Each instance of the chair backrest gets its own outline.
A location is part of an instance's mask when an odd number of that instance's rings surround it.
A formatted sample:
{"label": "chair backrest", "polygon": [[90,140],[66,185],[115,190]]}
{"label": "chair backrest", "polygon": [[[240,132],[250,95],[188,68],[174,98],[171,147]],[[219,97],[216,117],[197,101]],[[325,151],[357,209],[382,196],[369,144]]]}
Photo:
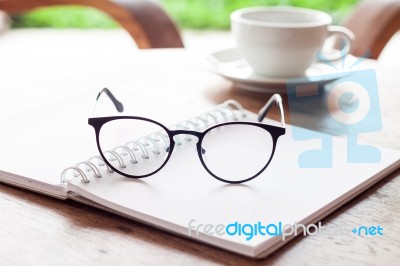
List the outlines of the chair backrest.
{"label": "chair backrest", "polygon": [[0,34],[4,33],[9,27],[10,23],[10,20],[7,14],[4,12],[0,10]]}
{"label": "chair backrest", "polygon": [[183,43],[179,34],[174,24],[165,12],[156,4],[152,1],[140,0],[117,0],[113,1],[105,0],[28,0],[0,0],[0,9],[11,14],[24,12],[35,8],[48,6],[61,5],[79,5],[92,7],[106,12],[125,28],[136,42],[139,48],[176,48],[183,47]]}
{"label": "chair backrest", "polygon": [[377,59],[385,46],[391,38],[400,28],[400,0],[364,0],[357,6],[352,14],[347,20],[344,25],[354,32],[356,39],[353,46],[352,54],[359,56],[365,56],[365,57]]}

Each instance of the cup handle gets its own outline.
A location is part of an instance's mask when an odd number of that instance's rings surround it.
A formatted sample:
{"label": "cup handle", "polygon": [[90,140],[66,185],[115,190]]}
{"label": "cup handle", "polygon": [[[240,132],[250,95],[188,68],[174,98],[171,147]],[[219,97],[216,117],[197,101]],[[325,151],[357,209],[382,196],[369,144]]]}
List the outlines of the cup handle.
{"label": "cup handle", "polygon": [[352,44],[354,41],[355,37],[353,32],[347,28],[346,27],[338,26],[329,26],[328,29],[328,38],[336,35],[341,41],[341,47],[339,51],[339,54],[335,53],[335,55],[330,55],[326,53],[323,53],[319,52],[317,56],[317,60],[321,62],[328,61],[334,61],[339,60],[343,58],[352,51]]}

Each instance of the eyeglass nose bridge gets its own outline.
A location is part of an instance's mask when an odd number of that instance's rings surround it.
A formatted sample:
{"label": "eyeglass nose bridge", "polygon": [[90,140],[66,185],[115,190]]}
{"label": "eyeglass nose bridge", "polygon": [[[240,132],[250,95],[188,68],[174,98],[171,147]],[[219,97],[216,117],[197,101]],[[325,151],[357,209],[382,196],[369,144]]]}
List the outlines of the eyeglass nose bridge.
{"label": "eyeglass nose bridge", "polygon": [[185,135],[185,136],[184,140],[188,141],[192,141],[191,136],[197,137],[199,140],[201,137],[202,132],[199,132],[191,130],[184,130],[178,129],[180,130],[172,130],[170,131],[170,135],[173,140],[177,145],[181,145],[182,143],[179,137],[179,135]]}
{"label": "eyeglass nose bridge", "polygon": [[200,138],[202,133],[200,132],[189,130],[174,130],[170,131],[172,137],[174,137],[178,135],[189,135],[194,136],[198,138]]}

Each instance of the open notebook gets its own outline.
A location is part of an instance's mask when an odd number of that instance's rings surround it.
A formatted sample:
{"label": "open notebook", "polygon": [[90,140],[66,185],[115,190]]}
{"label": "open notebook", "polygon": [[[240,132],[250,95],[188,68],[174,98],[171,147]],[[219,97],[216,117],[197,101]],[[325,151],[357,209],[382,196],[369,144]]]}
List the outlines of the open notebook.
{"label": "open notebook", "polygon": [[[103,177],[99,178],[93,177],[93,172],[88,172],[82,168],[89,183],[81,182],[82,176],[66,176],[67,183],[61,183],[61,174],[65,168],[73,166],[98,154],[93,130],[87,123],[87,114],[95,93],[87,93],[69,100],[56,102],[51,105],[21,117],[17,117],[3,121],[0,142],[0,181],[63,199],[68,198],[111,211],[173,233],[198,241],[247,256],[256,258],[265,257],[286,243],[292,236],[283,241],[281,236],[269,236],[255,235],[249,240],[243,235],[214,234],[210,235],[200,230],[198,234],[192,230],[201,224],[205,225],[254,224],[260,222],[264,224],[290,224],[299,223],[307,225],[317,222],[400,166],[400,152],[381,148],[382,159],[380,164],[349,164],[345,163],[346,145],[345,140],[334,137],[333,167],[325,169],[307,169],[298,167],[297,159],[299,154],[309,148],[309,142],[294,141],[291,133],[292,127],[287,125],[286,134],[279,138],[275,155],[270,165],[260,176],[249,182],[242,185],[231,185],[218,181],[208,174],[201,164],[196,151],[195,141],[187,142],[176,148],[168,164],[157,174],[140,180],[130,179],[114,173],[108,173],[106,168],[96,163]],[[181,108],[184,112],[169,111],[151,110],[151,102],[136,105],[125,113],[148,117],[168,125],[175,124],[185,119],[204,113],[208,109],[200,109],[196,106],[187,104]],[[102,114],[112,112],[111,104],[105,103],[101,110]],[[255,121],[255,115],[246,111],[247,115],[245,119]],[[121,91],[116,95],[135,103],[134,99],[129,100]],[[234,112],[223,110],[228,116]],[[217,107],[208,106],[209,111]],[[274,121],[264,120],[270,124]],[[245,166],[246,161],[239,162]]]}

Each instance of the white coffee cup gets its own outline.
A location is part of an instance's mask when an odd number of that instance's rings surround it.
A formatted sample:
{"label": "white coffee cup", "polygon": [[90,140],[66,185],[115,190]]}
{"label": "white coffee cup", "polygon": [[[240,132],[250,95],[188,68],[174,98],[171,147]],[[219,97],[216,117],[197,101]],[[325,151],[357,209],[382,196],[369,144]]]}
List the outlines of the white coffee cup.
{"label": "white coffee cup", "polygon": [[237,48],[242,57],[247,61],[255,73],[265,76],[274,77],[298,77],[304,75],[305,71],[317,60],[317,56],[321,50],[326,40],[329,36],[336,35],[344,40],[346,44],[341,53],[337,53],[333,56],[326,55],[325,58],[329,60],[336,60],[341,58],[350,52],[351,43],[354,38],[353,33],[345,27],[337,26],[331,26],[332,20],[331,16],[323,12],[310,9],[291,7],[257,7],[237,10],[231,14],[231,29],[237,44]]}

